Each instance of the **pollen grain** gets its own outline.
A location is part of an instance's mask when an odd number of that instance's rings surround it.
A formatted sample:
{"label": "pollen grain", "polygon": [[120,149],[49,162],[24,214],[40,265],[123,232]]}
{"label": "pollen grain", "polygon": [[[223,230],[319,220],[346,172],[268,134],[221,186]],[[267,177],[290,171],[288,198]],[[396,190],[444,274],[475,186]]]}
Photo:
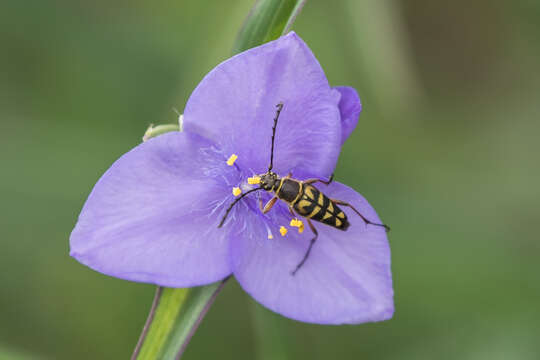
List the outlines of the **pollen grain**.
{"label": "pollen grain", "polygon": [[282,236],[284,237],[287,233],[288,231],[286,227],[285,226],[281,226],[279,230]]}
{"label": "pollen grain", "polygon": [[296,218],[294,219],[292,219],[290,223],[290,226],[299,228],[298,229],[299,233],[302,233],[304,230],[304,225],[303,221]]}
{"label": "pollen grain", "polygon": [[250,184],[259,184],[261,179],[261,178],[257,176],[252,176],[254,177],[249,177],[247,180],[249,185]]}
{"label": "pollen grain", "polygon": [[239,157],[235,154],[232,154],[228,159],[226,162],[228,166],[233,166],[233,165],[237,159]]}
{"label": "pollen grain", "polygon": [[238,187],[233,187],[232,192],[234,196],[239,196],[242,192],[240,188]]}

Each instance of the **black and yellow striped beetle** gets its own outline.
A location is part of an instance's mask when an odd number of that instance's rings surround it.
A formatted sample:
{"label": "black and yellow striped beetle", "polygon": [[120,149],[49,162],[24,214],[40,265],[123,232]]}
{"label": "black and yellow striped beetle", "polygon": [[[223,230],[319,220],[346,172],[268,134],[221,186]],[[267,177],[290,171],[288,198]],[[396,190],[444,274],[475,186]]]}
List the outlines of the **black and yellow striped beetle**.
{"label": "black and yellow striped beetle", "polygon": [[283,107],[283,102],[276,105],[277,109],[272,130],[270,164],[266,173],[259,175],[261,186],[247,191],[233,201],[227,209],[218,227],[222,227],[233,206],[250,193],[260,190],[264,190],[275,195],[263,206],[259,199],[260,208],[263,213],[269,212],[279,198],[287,204],[292,216],[295,217],[295,213],[306,219],[309,226],[314,235],[303,257],[291,274],[294,275],[305,263],[318,236],[317,231],[311,220],[317,221],[343,231],[347,230],[350,225],[346,215],[338,205],[349,207],[368,225],[380,226],[390,230],[388,226],[384,224],[373,223],[365,217],[352,205],[344,201],[330,198],[311,184],[319,182],[329,185],[333,179],[333,174],[328,181],[316,178],[304,180],[293,179],[291,173],[284,177],[279,177],[276,173],[272,172],[275,134],[278,120]]}

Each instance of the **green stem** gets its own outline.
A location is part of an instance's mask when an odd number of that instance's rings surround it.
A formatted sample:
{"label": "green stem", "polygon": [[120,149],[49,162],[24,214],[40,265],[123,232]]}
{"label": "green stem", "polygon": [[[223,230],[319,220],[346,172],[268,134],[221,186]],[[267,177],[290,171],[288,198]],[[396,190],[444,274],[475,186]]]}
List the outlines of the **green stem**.
{"label": "green stem", "polygon": [[154,319],[157,307],[160,301],[162,292],[164,288],[160,286],[157,286],[155,295],[152,303],[151,308],[141,334],[139,338],[131,358],[132,360],[137,359],[141,349],[143,343],[148,333],[150,326]]}
{"label": "green stem", "polygon": [[205,286],[179,289],[158,287],[149,315],[140,338],[132,356],[132,360],[176,359],[180,358],[194,333],[228,278],[226,280]]}

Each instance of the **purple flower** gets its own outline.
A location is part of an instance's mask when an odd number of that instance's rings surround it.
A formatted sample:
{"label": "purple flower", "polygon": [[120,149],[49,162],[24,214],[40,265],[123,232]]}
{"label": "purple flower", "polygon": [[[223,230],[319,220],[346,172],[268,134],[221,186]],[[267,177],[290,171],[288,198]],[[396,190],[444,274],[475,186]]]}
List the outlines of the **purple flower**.
{"label": "purple flower", "polygon": [[[257,191],[240,200],[232,209],[222,228],[217,228],[227,208],[235,198],[232,190],[245,192],[254,187],[246,179],[267,170],[270,158],[272,126],[277,104],[283,103],[275,138],[274,172],[282,176],[291,172],[294,178],[301,180],[311,178],[328,179],[334,169],[341,146],[356,125],[361,106],[356,90],[348,87],[330,87],[318,62],[306,44],[293,32],[279,39],[242,53],[220,64],[206,76],[191,95],[184,112],[183,132],[162,135],[139,145],[116,161],[97,183],[84,206],[70,240],[72,256],[82,263],[102,273],[124,279],[173,287],[188,287],[209,284],[233,274],[244,289],[264,306],[285,316],[302,321],[326,324],[357,323],[389,319],[393,313],[393,297],[389,246],[384,228],[367,224],[348,207],[343,207],[350,223],[348,230],[343,231],[318,222],[314,223],[319,235],[307,260],[295,276],[290,274],[303,257],[314,235],[308,227],[290,227],[291,216],[286,203],[280,201],[265,215],[259,209],[259,198],[264,203],[270,199],[271,193]],[[330,185],[314,184],[328,197],[349,202],[366,218],[376,223],[381,222],[374,210],[360,194],[345,185],[334,181]],[[235,153],[237,159],[231,167],[226,161]],[[282,225],[289,230],[285,237],[279,232]]]}

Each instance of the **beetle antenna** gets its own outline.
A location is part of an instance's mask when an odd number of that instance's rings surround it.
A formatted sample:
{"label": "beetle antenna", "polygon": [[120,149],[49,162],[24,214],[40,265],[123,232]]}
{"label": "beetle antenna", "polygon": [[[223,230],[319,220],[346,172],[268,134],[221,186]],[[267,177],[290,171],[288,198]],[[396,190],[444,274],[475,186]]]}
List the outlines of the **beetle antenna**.
{"label": "beetle antenna", "polygon": [[274,122],[272,130],[271,151],[270,160],[270,164],[268,170],[269,173],[272,170],[273,166],[274,145],[276,128],[277,126],[278,119],[280,115],[281,111],[283,107],[283,103],[281,101],[280,103],[276,105],[277,111],[276,110],[276,115],[274,119]]}
{"label": "beetle antenna", "polygon": [[218,228],[221,228],[223,225],[229,213],[235,204],[236,204],[243,198],[249,194],[258,190],[263,190],[263,187],[258,187],[260,188],[255,188],[248,191],[244,193],[239,197],[234,200],[229,206],[226,211],[219,225],[218,224]]}

